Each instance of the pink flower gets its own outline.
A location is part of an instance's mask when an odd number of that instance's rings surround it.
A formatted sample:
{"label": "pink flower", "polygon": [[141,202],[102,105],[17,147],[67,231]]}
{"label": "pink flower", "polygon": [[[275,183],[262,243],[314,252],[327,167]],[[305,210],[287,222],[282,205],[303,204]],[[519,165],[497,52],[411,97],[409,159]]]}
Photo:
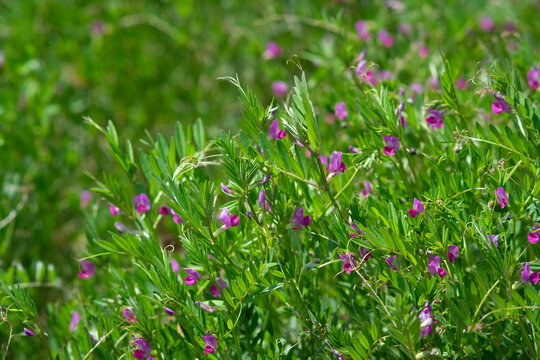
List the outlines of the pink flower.
{"label": "pink flower", "polygon": [[398,138],[394,136],[384,136],[383,139],[387,146],[384,147],[383,152],[384,154],[392,156],[400,149],[400,143]]}
{"label": "pink flower", "polygon": [[395,273],[397,270],[397,266],[402,264],[397,260],[397,255],[392,256],[387,256],[385,260],[386,262]]}
{"label": "pink flower", "polygon": [[270,211],[271,211],[270,203],[267,195],[264,189],[263,188],[259,194],[258,201],[260,208],[267,212]]}
{"label": "pink flower", "polygon": [[78,324],[80,320],[80,316],[78,312],[73,310],[71,320],[69,326],[69,331],[72,332],[76,329]]}
{"label": "pink flower", "polygon": [[328,171],[331,174],[345,173],[346,166],[342,161],[342,152],[337,152],[335,151],[331,153]]}
{"label": "pink flower", "polygon": [[440,267],[440,257],[435,255],[430,255],[429,257],[428,268],[429,272],[433,275],[437,275],[437,274],[442,278],[445,276],[446,272],[444,268]]}
{"label": "pink flower", "polygon": [[137,206],[137,211],[139,214],[148,212],[150,209],[150,202],[146,194],[142,193],[135,197],[135,201]]}
{"label": "pink flower", "polygon": [[176,273],[180,271],[180,267],[178,261],[176,259],[172,258],[171,259],[171,265],[173,272],[175,272]]}
{"label": "pink flower", "polygon": [[262,56],[266,59],[271,59],[276,58],[282,55],[282,48],[275,42],[269,42]]}
{"label": "pink flower", "polygon": [[207,312],[215,312],[217,308],[209,305],[205,303],[202,303],[198,301],[196,301],[195,304],[196,306],[200,306],[201,309]]}
{"label": "pink flower", "polygon": [[341,121],[346,117],[348,116],[348,113],[345,102],[340,102],[335,105],[335,116]]}
{"label": "pink flower", "polygon": [[299,208],[295,214],[292,217],[293,222],[296,224],[293,228],[293,230],[297,230],[301,229],[305,226],[308,226],[311,222],[311,218],[309,215],[305,216],[303,214],[303,208]]}
{"label": "pink flower", "polygon": [[188,286],[192,286],[196,284],[196,282],[200,280],[200,275],[198,272],[198,271],[191,269],[187,268],[183,270],[189,275],[184,279],[184,281]]}
{"label": "pink flower", "polygon": [[271,86],[274,97],[279,98],[280,98],[286,95],[288,91],[288,84],[282,81],[274,81]]}
{"label": "pink flower", "polygon": [[134,313],[133,312],[133,308],[134,307],[130,306],[123,309],[122,314],[128,321],[129,322],[138,322],[138,321]]}
{"label": "pink flower", "polygon": [[443,127],[444,125],[443,121],[442,112],[437,110],[431,109],[428,110],[430,114],[425,120],[429,124],[431,128],[436,129]]}
{"label": "pink flower", "polygon": [[366,22],[364,21],[359,21],[355,23],[355,28],[357,33],[361,40],[365,41],[369,39],[370,36],[368,31],[367,29]]}
{"label": "pink flower", "polygon": [[223,227],[224,229],[228,229],[232,227],[236,227],[239,223],[239,218],[237,214],[230,215],[227,208],[224,208],[219,218],[222,223],[224,224]]}
{"label": "pink flower", "polygon": [[170,215],[171,210],[168,206],[164,205],[162,206],[161,206],[159,210],[159,214],[162,215],[166,216]]}
{"label": "pink flower", "polygon": [[118,215],[122,213],[120,209],[121,208],[119,208],[113,204],[109,202],[109,204],[108,202],[110,212],[112,216],[114,216]]}
{"label": "pink flower", "polygon": [[528,240],[531,244],[535,244],[539,242],[540,240],[540,228],[536,225],[538,224],[534,223],[534,231],[528,233]]}
{"label": "pink flower", "polygon": [[531,89],[536,90],[540,88],[540,69],[534,68],[534,67],[527,73],[527,77],[528,83]]}
{"label": "pink flower", "polygon": [[217,278],[216,281],[218,284],[220,289],[219,290],[217,286],[216,287],[213,283],[210,287],[210,292],[213,297],[221,297],[221,295],[220,288],[221,290],[225,289],[228,286],[226,282],[220,278]]}
{"label": "pink flower", "polygon": [[500,93],[495,93],[493,94],[496,100],[492,104],[492,112],[497,115],[503,113],[511,113],[511,108],[508,102],[504,99]]}
{"label": "pink flower", "polygon": [[497,202],[500,204],[501,208],[505,208],[509,201],[509,197],[507,193],[505,191],[503,187],[498,187],[494,192],[494,193],[497,197]]}
{"label": "pink flower", "polygon": [[86,190],[85,190],[80,193],[80,204],[81,208],[83,208],[87,207],[90,202],[92,195],[90,191]]}
{"label": "pink flower", "polygon": [[460,77],[456,80],[456,87],[460,90],[464,90],[466,89],[468,85],[466,80],[464,78]]}
{"label": "pink flower", "polygon": [[389,47],[393,46],[394,42],[393,38],[390,35],[386,29],[383,29],[378,32],[378,39],[381,44],[385,47]]}
{"label": "pink flower", "polygon": [[419,316],[421,330],[420,333],[421,337],[425,337],[432,333],[434,319],[431,305],[430,305],[429,301],[427,301],[425,307],[421,312]]}
{"label": "pink flower", "polygon": [[349,252],[345,253],[339,253],[339,258],[343,261],[342,270],[344,273],[349,274],[354,270],[352,269],[356,266],[356,262],[355,255],[352,253]]}
{"label": "pink flower", "polygon": [[214,335],[213,335],[209,332],[207,332],[207,336],[202,336],[202,338],[205,344],[205,354],[212,354],[214,353],[216,348],[217,348],[217,340]]}
{"label": "pink flower", "polygon": [[419,200],[416,198],[414,198],[413,201],[413,208],[408,210],[409,213],[412,218],[414,218],[425,211],[424,208],[423,203]]}
{"label": "pink flower", "polygon": [[408,35],[412,32],[410,31],[412,30],[410,25],[406,23],[402,23],[398,24],[398,32],[402,34]]}
{"label": "pink flower", "polygon": [[176,314],[177,313],[173,310],[169,308],[164,306],[163,309],[167,314],[171,316]]}
{"label": "pink flower", "polygon": [[147,341],[141,338],[135,340],[135,343],[137,347],[138,348],[134,351],[133,356],[138,359],[144,359],[148,360],[155,359],[150,356],[151,350],[152,352],[151,346]]}
{"label": "pink flower", "polygon": [[423,44],[421,45],[420,46],[418,52],[420,57],[425,58],[429,55],[429,48]]}
{"label": "pink flower", "polygon": [[92,263],[84,260],[80,261],[81,269],[78,274],[78,277],[82,279],[88,279],[94,275],[96,274],[95,265]]}
{"label": "pink flower", "polygon": [[493,244],[497,249],[499,245],[498,243],[500,239],[500,236],[498,235],[487,235],[487,239],[492,241]]}
{"label": "pink flower", "polygon": [[175,211],[171,209],[171,213],[173,216],[173,220],[176,224],[180,223],[184,223],[185,222],[178,214],[174,212]]}
{"label": "pink flower", "polygon": [[459,247],[456,245],[448,245],[447,252],[448,258],[451,263],[455,262],[455,258],[459,257]]}
{"label": "pink flower", "polygon": [[432,88],[437,89],[439,86],[439,79],[436,77],[433,76],[429,78],[429,83]]}
{"label": "pink flower", "polygon": [[420,95],[423,93],[423,88],[421,84],[416,83],[412,83],[410,86],[411,90],[416,93]]}
{"label": "pink flower", "polygon": [[275,119],[273,123],[270,125],[269,130],[269,136],[270,138],[275,140],[279,139],[280,140],[287,136],[284,129],[280,130],[279,125],[279,120]]}
{"label": "pink flower", "polygon": [[485,32],[491,32],[495,30],[495,25],[491,17],[487,16],[484,16],[480,21],[480,25],[481,29]]}
{"label": "pink flower", "polygon": [[534,285],[538,283],[540,276],[539,272],[531,272],[530,269],[530,263],[526,263],[525,262],[523,271],[521,273],[521,281],[524,283],[528,282]]}

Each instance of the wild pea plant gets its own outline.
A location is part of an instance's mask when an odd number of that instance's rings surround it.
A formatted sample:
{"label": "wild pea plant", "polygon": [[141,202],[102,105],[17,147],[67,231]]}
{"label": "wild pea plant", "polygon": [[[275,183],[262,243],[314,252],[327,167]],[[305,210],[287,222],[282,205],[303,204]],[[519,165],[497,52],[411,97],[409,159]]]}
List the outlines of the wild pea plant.
{"label": "wild pea plant", "polygon": [[[538,153],[540,115],[516,73],[501,69],[483,70],[474,81],[492,101],[492,119],[479,118],[459,97],[450,63],[445,61],[441,95],[423,108],[417,101],[401,102],[402,96],[381,85],[376,89],[360,79],[352,78],[346,104],[336,106],[336,114],[347,127],[347,138],[328,132],[320,121],[304,74],[295,79],[295,87],[283,104],[264,106],[234,78],[227,79],[239,89],[244,110],[240,130],[235,134],[222,131],[218,138],[206,142],[202,121],[185,130],[179,122],[173,135],[144,139],[137,154],[129,140],[123,145],[112,122],[105,128],[87,118],[107,139],[110,154],[123,171],[124,177],[101,176],[93,190],[99,199],[88,215],[89,252],[81,262],[81,282],[70,312],[57,315],[65,323],[69,318],[72,339],[58,358],[135,358],[139,359],[246,358],[457,358],[466,356],[538,358],[539,351],[538,240],[540,176]],[[3,287],[13,302],[8,311],[24,310],[27,336],[39,335],[48,344],[24,289]],[[107,213],[112,219],[107,231],[99,232],[96,221]]]}
{"label": "wild pea plant", "polygon": [[[444,56],[427,89],[414,82],[404,88],[363,54],[330,77],[335,87],[326,97],[301,70],[290,92],[282,82],[271,86],[280,100],[265,106],[235,78],[225,78],[239,90],[243,111],[239,130],[223,131],[214,140],[208,140],[201,120],[191,127],[178,123],[173,134],[151,136],[137,142],[123,141],[111,121],[106,128],[87,117],[87,123],[101,133],[119,173],[89,174],[96,184],[91,193],[84,193],[87,249],[78,253],[78,280],[68,288],[64,304],[49,303],[44,319],[23,285],[2,283],[1,322],[10,328],[3,358],[10,356],[10,343],[23,337],[50,359],[259,359],[526,358],[540,357],[539,239],[540,209],[540,112],[537,108],[540,72],[531,65],[499,63],[481,65],[467,82]],[[383,28],[375,35],[382,48],[392,48],[397,40]],[[354,27],[363,42],[373,37],[364,21]],[[263,57],[269,60],[281,54],[279,46],[269,43]],[[484,32],[492,32],[494,24],[484,18],[480,25]],[[48,272],[41,266],[37,278],[44,279]],[[419,57],[429,50],[419,46]]]}

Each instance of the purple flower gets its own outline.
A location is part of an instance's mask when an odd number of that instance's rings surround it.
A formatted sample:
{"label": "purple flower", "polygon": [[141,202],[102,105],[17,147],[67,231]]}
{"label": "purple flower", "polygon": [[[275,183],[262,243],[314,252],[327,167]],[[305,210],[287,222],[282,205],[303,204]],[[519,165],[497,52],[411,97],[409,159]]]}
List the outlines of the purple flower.
{"label": "purple flower", "polygon": [[196,301],[195,304],[196,306],[200,306],[201,309],[207,312],[215,312],[217,308],[209,305],[205,303],[202,303],[198,301]]}
{"label": "purple flower", "polygon": [[271,86],[274,97],[279,98],[280,98],[286,95],[288,90],[288,84],[282,81],[274,81]]}
{"label": "purple flower", "polygon": [[133,308],[134,307],[130,306],[123,309],[122,314],[129,322],[138,322],[138,321],[134,313],[133,312]]}
{"label": "purple flower", "polygon": [[[368,249],[362,246],[360,246],[359,251],[360,259],[363,261],[367,261],[367,259],[372,258],[374,258],[373,257]],[[367,243],[367,240],[366,241]]]}
{"label": "purple flower", "polygon": [[429,83],[431,87],[435,89],[439,87],[439,79],[436,77],[433,76],[429,78]]}
{"label": "purple flower", "polygon": [[359,21],[355,23],[355,28],[358,35],[363,41],[366,41],[370,37],[369,33],[367,29],[366,22],[364,21]]}
{"label": "purple flower", "polygon": [[412,218],[414,218],[425,211],[424,208],[423,203],[419,200],[416,198],[414,198],[413,201],[413,208],[408,210],[409,213]]}
{"label": "purple flower", "polygon": [[330,163],[328,168],[328,172],[331,174],[343,173],[345,172],[346,166],[342,161],[342,152],[339,152],[333,151],[330,157]]}
{"label": "purple flower", "polygon": [[359,78],[365,81],[367,76],[367,61],[365,60],[360,60],[356,68],[356,73]]}
{"label": "purple flower", "polygon": [[100,19],[93,21],[91,25],[91,32],[93,36],[98,36],[102,35],[105,31],[105,25],[102,20],[98,20]]}
{"label": "purple flower", "polygon": [[135,201],[137,206],[137,211],[139,214],[148,212],[150,209],[150,202],[146,194],[142,193],[135,197]]}
{"label": "purple flower", "polygon": [[35,336],[35,332],[30,329],[26,328],[23,328],[23,330],[26,336]]}
{"label": "purple flower", "polygon": [[444,268],[440,267],[440,257],[435,255],[430,255],[429,258],[428,269],[431,274],[434,275],[438,274],[442,279],[445,276],[446,272]]}
{"label": "purple flower", "polygon": [[207,332],[207,336],[202,336],[202,338],[205,344],[205,354],[212,354],[214,353],[216,348],[217,348],[217,340],[214,335],[213,335],[209,332]]}
{"label": "purple flower", "polygon": [[387,146],[384,147],[383,152],[384,154],[392,156],[400,149],[400,143],[398,138],[394,136],[384,136],[383,139]]}
{"label": "purple flower", "polygon": [[386,262],[395,273],[397,270],[397,266],[401,264],[400,263],[397,259],[397,255],[392,256],[387,256],[385,260]]}
{"label": "purple flower", "polygon": [[499,245],[498,242],[500,240],[500,236],[498,235],[487,235],[487,239],[492,241],[495,247],[498,248]]}
{"label": "purple flower", "polygon": [[459,257],[459,247],[456,245],[448,245],[447,250],[447,252],[448,258],[451,263],[455,262],[455,258]]}
{"label": "purple flower", "polygon": [[224,208],[219,218],[222,223],[224,224],[223,227],[224,229],[228,229],[232,227],[236,227],[239,223],[239,218],[237,214],[230,215],[227,208]]}
{"label": "purple flower", "polygon": [[171,209],[171,213],[173,216],[173,220],[176,224],[180,223],[184,223],[184,221],[178,214],[174,212],[175,211]]}
{"label": "purple flower", "polygon": [[95,265],[92,263],[84,260],[80,261],[81,269],[78,274],[78,277],[82,279],[88,279],[94,275],[96,274]]}
{"label": "purple flower", "polygon": [[494,96],[496,100],[492,104],[492,112],[497,115],[502,113],[504,112],[509,113],[511,112],[511,108],[508,102],[502,97],[500,93],[494,93],[493,96]]}
{"label": "purple flower", "polygon": [[164,306],[163,309],[168,315],[172,315],[171,316],[176,314],[177,313],[173,310],[169,308]]}
{"label": "purple flower", "polygon": [[425,120],[429,125],[432,129],[436,129],[440,128],[444,126],[442,114],[442,112],[437,110],[431,109],[428,110],[430,114]]}
{"label": "purple flower", "polygon": [[228,194],[232,194],[232,190],[227,187],[224,183],[221,183],[221,188],[224,193]]}
{"label": "purple flower", "polygon": [[149,356],[151,352],[152,351],[151,346],[147,341],[141,338],[135,340],[135,343],[137,347],[138,348],[134,351],[133,356],[138,359],[144,359],[148,360],[155,359]]}
{"label": "purple flower", "polygon": [[355,147],[351,146],[348,147],[348,148],[350,152],[355,154],[360,153],[359,149]]}
{"label": "purple flower", "polygon": [[346,117],[348,116],[348,113],[345,102],[340,102],[335,105],[335,116],[341,121]]}
{"label": "purple flower", "polygon": [[386,29],[383,29],[378,32],[378,39],[381,44],[385,47],[390,47],[394,44],[394,40],[390,35]]}
{"label": "purple flower", "polygon": [[270,138],[275,140],[279,139],[280,140],[287,136],[284,129],[280,130],[279,125],[279,120],[275,119],[273,123],[270,125],[269,130],[269,136]]}
{"label": "purple flower", "polygon": [[311,222],[311,217],[308,215],[304,216],[303,213],[303,208],[299,208],[295,214],[293,214],[292,219],[295,224],[296,224],[293,228],[293,230],[298,230],[303,228],[301,227],[308,226]]}
{"label": "purple flower", "polygon": [[87,207],[90,201],[92,196],[90,191],[86,190],[85,190],[80,193],[80,204],[81,208],[83,208]]}
{"label": "purple flower", "polygon": [[282,48],[275,42],[269,42],[262,56],[266,59],[271,59],[276,58],[282,55]]}
{"label": "purple flower", "polygon": [[76,329],[78,324],[80,320],[80,316],[78,312],[73,310],[71,320],[69,326],[69,331],[72,332]]}
{"label": "purple flower", "polygon": [[540,69],[535,68],[533,67],[527,74],[527,78],[529,86],[532,88],[530,89],[536,90],[540,88]]}
{"label": "purple flower", "polygon": [[180,267],[178,261],[176,259],[172,258],[171,259],[171,265],[173,272],[175,272],[176,273],[180,271]]}
{"label": "purple flower", "polygon": [[226,288],[228,286],[226,282],[220,278],[217,278],[216,280],[217,284],[218,282],[219,288],[213,284],[210,287],[210,292],[213,297],[221,297],[221,294],[220,289],[222,290]]}
{"label": "purple flower", "polygon": [[109,202],[109,204],[108,202],[110,212],[112,216],[114,216],[118,215],[122,213],[120,209],[121,208],[119,208],[113,204]]}
{"label": "purple flower", "polygon": [[540,240],[540,230],[535,221],[534,226],[534,231],[528,233],[528,240],[531,244],[535,244],[539,242]]}
{"label": "purple flower", "polygon": [[119,222],[115,222],[115,227],[119,232],[120,234],[129,233],[133,233],[133,230],[129,228],[123,224]]}
{"label": "purple flower", "polygon": [[259,194],[258,201],[260,208],[267,212],[270,211],[271,211],[271,209],[268,197],[264,189],[262,189]]}
{"label": "purple flower", "polygon": [[425,44],[421,44],[419,47],[418,53],[420,57],[425,58],[429,55],[429,49]]}
{"label": "purple flower", "polygon": [[265,177],[258,182],[259,185],[263,185],[267,183],[270,179],[271,178],[271,174],[269,173],[265,175]]}
{"label": "purple flower", "polygon": [[423,93],[423,88],[421,84],[417,83],[412,83],[410,86],[411,90],[416,93],[420,95]]}
{"label": "purple flower", "polygon": [[164,205],[162,206],[161,206],[159,210],[159,214],[162,215],[166,216],[170,215],[171,210],[168,206]]}
{"label": "purple flower", "polygon": [[412,30],[410,25],[406,23],[401,23],[399,24],[398,25],[398,31],[399,33],[407,35],[411,33]]}
{"label": "purple flower", "polygon": [[339,359],[337,360],[344,360],[344,358],[342,356],[336,349],[332,348],[332,350],[331,350],[334,356],[335,356]]}
{"label": "purple flower", "polygon": [[538,283],[540,277],[540,273],[536,272],[531,272],[530,269],[530,263],[526,263],[525,262],[523,271],[521,273],[521,281],[524,283],[528,282],[534,285]]}
{"label": "purple flower", "polygon": [[425,307],[421,312],[419,316],[421,331],[420,333],[421,337],[425,337],[432,333],[433,326],[434,320],[431,304],[427,300]]}
{"label": "purple flower", "polygon": [[466,89],[468,85],[466,80],[464,78],[460,77],[456,80],[456,87],[460,90],[464,90]]}
{"label": "purple flower", "polygon": [[508,195],[503,188],[504,187],[500,187],[495,190],[494,193],[497,197],[497,202],[500,204],[501,208],[505,208],[505,207],[508,203],[509,197]]}
{"label": "purple flower", "polygon": [[348,252],[346,253],[339,253],[339,258],[343,261],[342,270],[344,273],[349,274],[354,270],[352,269],[356,266],[356,262],[355,255],[352,253]]}
{"label": "purple flower", "polygon": [[191,269],[187,268],[183,270],[189,275],[184,279],[184,281],[186,284],[187,285],[192,286],[196,284],[196,282],[200,280],[200,275],[198,272],[198,271]]}
{"label": "purple flower", "polygon": [[480,25],[481,29],[485,32],[491,32],[495,30],[495,25],[491,17],[487,16],[484,16],[480,21]]}

